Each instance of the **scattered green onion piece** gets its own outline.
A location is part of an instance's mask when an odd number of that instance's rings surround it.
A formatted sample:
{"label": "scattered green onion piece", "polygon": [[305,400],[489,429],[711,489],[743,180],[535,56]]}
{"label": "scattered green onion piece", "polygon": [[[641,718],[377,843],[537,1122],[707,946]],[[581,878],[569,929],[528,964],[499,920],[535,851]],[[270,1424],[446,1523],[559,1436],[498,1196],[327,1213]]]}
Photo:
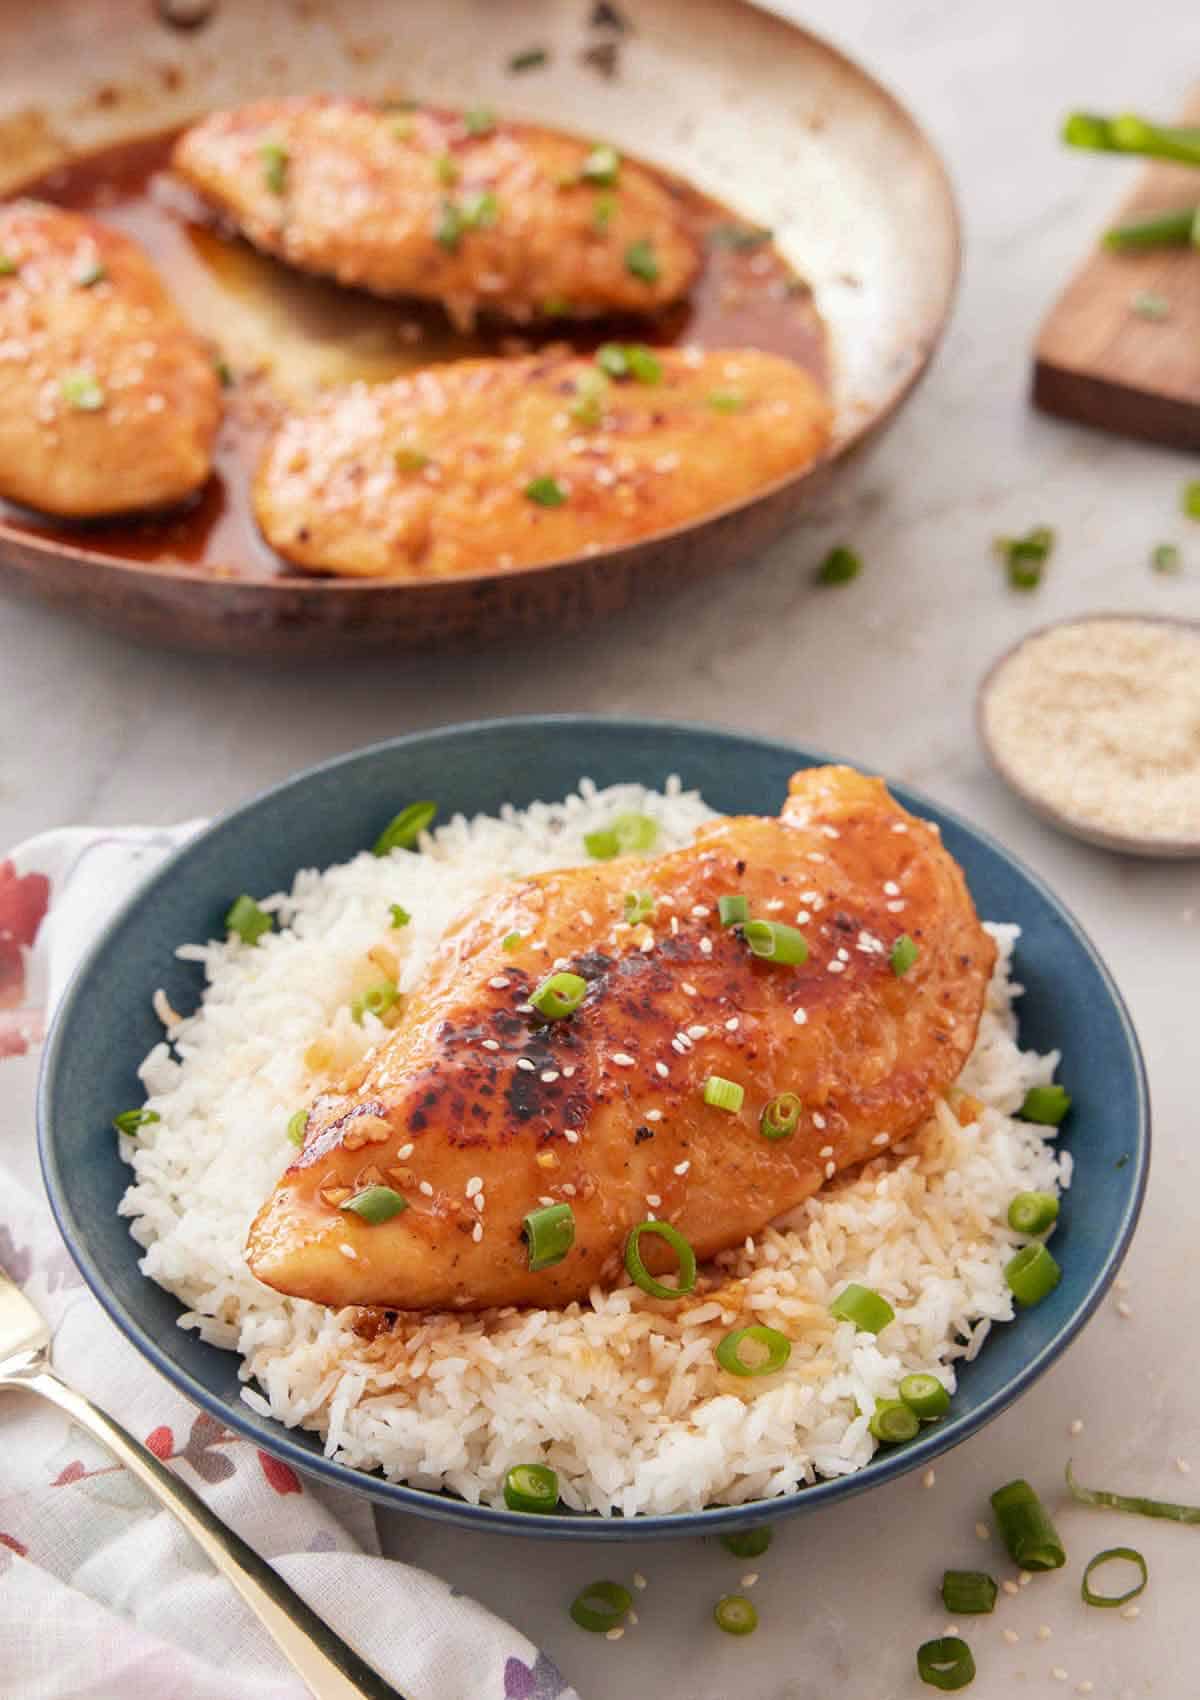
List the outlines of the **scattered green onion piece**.
{"label": "scattered green onion piece", "polygon": [[830,1304],[829,1312],[836,1320],[848,1320],[860,1331],[878,1334],[894,1319],[894,1311],[890,1303],[874,1290],[857,1283],[849,1283]]}
{"label": "scattered green onion piece", "polygon": [[74,280],[79,287],[89,288],[108,278],[108,272],[105,266],[98,258],[82,267],[76,275]]}
{"label": "scattered green onion piece", "polygon": [[870,1433],[883,1444],[901,1444],[912,1440],[919,1431],[919,1419],[916,1414],[906,1403],[898,1399],[879,1399],[876,1403],[868,1425]]}
{"label": "scattered green onion piece", "polygon": [[94,412],[102,410],[107,400],[105,391],[92,373],[81,369],[65,374],[61,381],[61,391],[64,398],[72,409],[83,412]]}
{"label": "scattered green onion piece", "polygon": [[741,1559],[759,1558],[769,1549],[772,1538],[772,1531],[769,1526],[763,1525],[752,1529],[726,1532],[720,1536],[721,1543],[732,1555]]}
{"label": "scattered green onion piece", "polygon": [[1034,1191],[1018,1193],[1009,1204],[1007,1216],[1008,1225],[1014,1232],[1032,1235],[1041,1234],[1054,1225],[1060,1212],[1057,1198],[1052,1194]]}
{"label": "scattered green onion piece", "polygon": [[1025,1308],[1030,1308],[1038,1304],[1056,1288],[1061,1278],[1061,1267],[1043,1243],[1035,1242],[1023,1247],[1004,1267],[1004,1278],[1018,1304]]}
{"label": "scattered green onion piece", "polygon": [[542,67],[548,62],[548,52],[543,48],[538,47],[524,50],[509,57],[508,64],[509,73],[519,73]]}
{"label": "scattered green onion piece", "polygon": [[1032,1087],[1028,1090],[1018,1115],[1022,1119],[1044,1125],[1060,1125],[1071,1107],[1071,1097],[1059,1083]]}
{"label": "scattered green onion piece", "polygon": [[976,1667],[970,1649],[960,1637],[944,1636],[923,1643],[917,1650],[916,1659],[918,1677],[926,1684],[944,1692],[954,1692],[965,1688],[975,1679]]}
{"label": "scattered green onion piece", "polygon": [[1019,538],[998,537],[993,545],[1005,565],[1010,586],[1015,589],[1028,590],[1036,588],[1041,582],[1043,568],[1049,558],[1055,544],[1055,534],[1051,528],[1038,525]]}
{"label": "scattered green onion piece", "polygon": [[485,189],[471,192],[461,198],[459,210],[464,227],[471,230],[492,228],[499,218],[499,200],[493,191]]}
{"label": "scattered green onion piece", "polygon": [[837,585],[847,583],[857,577],[861,570],[862,562],[858,554],[843,544],[831,549],[819,565],[816,576],[820,583],[828,585]]}
{"label": "scattered green onion piece", "polygon": [[745,1090],[741,1084],[713,1074],[705,1080],[702,1094],[705,1104],[730,1113],[736,1113],[740,1111],[744,1102]]}
{"label": "scattered green onion piece", "polygon": [[[1148,1568],[1144,1556],[1137,1549],[1122,1546],[1102,1550],[1092,1558],[1084,1569],[1081,1585],[1081,1597],[1086,1605],[1105,1608],[1114,1608],[1124,1606],[1142,1593],[1148,1584]],[[1123,1561],[1133,1564],[1140,1572],[1140,1581],[1120,1594],[1112,1595],[1098,1593],[1090,1587],[1090,1577],[1097,1568],[1112,1561]]]}
{"label": "scattered green onion piece", "polygon": [[506,934],[501,941],[503,949],[507,952],[515,951],[519,947],[525,936],[520,930],[513,930]]}
{"label": "scattered green onion piece", "polygon": [[423,470],[430,462],[430,454],[410,445],[401,445],[394,451],[393,460],[398,470],[406,472],[415,472]]}
{"label": "scattered green onion piece", "polygon": [[235,901],[226,914],[224,923],[227,933],[236,933],[246,945],[255,945],[261,936],[273,930],[274,922],[273,917],[261,909],[253,899],[243,893]]}
{"label": "scattered green onion piece", "polygon": [[[653,1298],[675,1300],[691,1292],[695,1287],[697,1268],[696,1259],[690,1243],[671,1223],[657,1220],[646,1220],[632,1229],[627,1239],[624,1254],[625,1269],[635,1284]],[[646,1268],[640,1252],[640,1239],[646,1234],[662,1239],[675,1252],[678,1262],[675,1286],[668,1285],[652,1276]]]}
{"label": "scattered green onion piece", "polygon": [[616,207],[616,198],[611,194],[602,193],[596,195],[594,200],[592,222],[594,230],[601,234],[606,233],[611,223]]}
{"label": "scattered green onion piece", "polygon": [[215,372],[222,388],[229,388],[233,386],[234,376],[231,366],[223,357],[216,356],[213,363]]}
{"label": "scattered green onion piece", "polygon": [[1078,1503],[1187,1524],[1200,1525],[1200,1506],[1151,1499],[1138,1496],[1126,1496],[1108,1490],[1088,1488],[1077,1484],[1069,1462],[1066,1471],[1066,1482],[1071,1495]]}
{"label": "scattered green onion piece", "polygon": [[[618,853],[626,854],[647,851],[653,848],[658,839],[658,825],[652,818],[644,814],[628,811],[618,816],[613,820],[609,829],[616,843]],[[584,842],[590,849],[589,839],[597,835],[588,835]]]}
{"label": "scattered green onion piece", "polygon": [[484,106],[468,109],[463,116],[464,127],[470,135],[477,136],[489,134],[495,129],[496,123],[495,115],[491,108]]}
{"label": "scattered green onion piece", "polygon": [[511,1467],[505,1476],[504,1495],[506,1506],[511,1510],[529,1513],[546,1513],[555,1510],[559,1501],[559,1485],[556,1471],[542,1464],[522,1464]]}
{"label": "scattered green onion piece", "polygon": [[632,1595],[622,1584],[602,1579],[585,1587],[570,1605],[570,1616],[579,1627],[594,1633],[605,1633],[619,1626],[632,1605]]}
{"label": "scattered green onion piece", "polygon": [[444,198],[440,204],[434,230],[434,236],[439,245],[450,251],[456,250],[463,234],[463,221],[457,206],[450,200]]}
{"label": "scattered green onion piece", "polygon": [[117,1132],[128,1137],[135,1137],[144,1127],[161,1121],[159,1113],[143,1108],[139,1108],[122,1112],[113,1119],[112,1125]]}
{"label": "scattered green onion piece", "polygon": [[942,1382],[931,1374],[916,1372],[903,1377],[898,1388],[899,1398],[922,1420],[934,1420],[944,1415],[950,1406],[950,1395]]}
{"label": "scattered green onion piece", "polygon": [[610,829],[602,829],[584,835],[584,845],[591,859],[605,861],[613,859],[620,853],[620,846],[615,832]]}
{"label": "scattered green onion piece", "polygon": [[616,379],[623,378],[629,374],[628,354],[625,345],[613,343],[600,345],[595,356],[596,364],[608,377]]}
{"label": "scattered green onion piece", "polygon": [[624,894],[624,918],[627,923],[634,925],[641,923],[654,914],[656,906],[655,894],[647,890],[637,889]]}
{"label": "scattered green onion piece", "polygon": [[652,244],[649,240],[640,239],[627,246],[624,257],[626,270],[633,276],[646,283],[653,283],[658,280],[660,273],[659,263]]}
{"label": "scattered green onion piece", "polygon": [[748,900],[741,894],[729,894],[718,897],[718,913],[721,924],[726,927],[746,922],[749,918]]}
{"label": "scattered green onion piece", "polygon": [[568,971],[557,971],[542,981],[531,995],[529,1000],[533,1008],[548,1021],[562,1019],[572,1014],[582,1002],[587,992],[587,982],[582,976]]}
{"label": "scattered green onion piece", "polygon": [[710,246],[726,248],[736,252],[751,251],[772,240],[773,233],[770,228],[762,226],[747,226],[732,224],[721,224],[712,228],[707,236]]}
{"label": "scattered green onion piece", "polygon": [[764,1138],[774,1141],[788,1137],[795,1132],[802,1109],[801,1101],[795,1093],[785,1092],[772,1099],[762,1112],[759,1129]]}
{"label": "scattered green onion piece", "polygon": [[408,1201],[392,1188],[381,1185],[374,1185],[364,1189],[341,1204],[339,1208],[343,1211],[354,1213],[371,1225],[380,1225],[408,1209]]}
{"label": "scattered green onion piece", "polygon": [[438,182],[447,186],[457,183],[460,175],[460,169],[457,162],[451,154],[443,152],[434,159],[434,173]]}
{"label": "scattered green onion piece", "polygon": [[1061,134],[1064,141],[1071,145],[1094,150],[1142,154],[1146,157],[1168,159],[1191,165],[1200,164],[1200,130],[1190,126],[1159,126],[1133,114],[1122,114],[1111,118],[1092,113],[1072,112],[1065,121]]}
{"label": "scattered green onion piece", "polygon": [[[776,1373],[784,1367],[791,1355],[791,1342],[779,1330],[763,1325],[751,1325],[730,1332],[716,1345],[714,1354],[718,1365],[728,1373],[744,1378],[755,1378]],[[741,1348],[746,1341],[764,1349],[767,1355],[760,1363],[748,1364],[741,1355]]]}
{"label": "scattered green onion piece", "polygon": [[277,195],[282,195],[286,188],[289,163],[289,153],[286,147],[277,142],[269,141],[262,144],[259,151],[263,172],[263,180],[268,190]]}
{"label": "scattered green onion piece", "polygon": [[1181,507],[1183,512],[1187,517],[1200,520],[1200,480],[1191,480],[1184,485],[1181,497]]}
{"label": "scattered green onion piece", "polygon": [[572,1206],[568,1202],[540,1207],[526,1214],[523,1223],[523,1235],[527,1243],[529,1271],[534,1272],[554,1266],[564,1260],[574,1244],[576,1225]]}
{"label": "scattered green onion piece", "polygon": [[585,157],[579,173],[582,180],[597,186],[608,188],[614,187],[619,179],[621,159],[617,149],[610,144],[602,143],[594,146]]}
{"label": "scattered green onion piece", "polygon": [[661,381],[662,373],[661,363],[651,350],[643,345],[633,344],[626,348],[626,357],[630,374],[637,382],[647,385],[656,385]]}
{"label": "scattered green onion piece", "polygon": [[994,1611],[998,1590],[995,1580],[985,1572],[968,1570],[948,1570],[944,1572],[941,1588],[941,1598],[950,1617],[964,1615],[987,1614]]}
{"label": "scattered green onion piece", "polygon": [[394,903],[389,906],[390,926],[394,929],[400,929],[408,925],[411,921],[412,917],[409,911],[400,904]]}
{"label": "scattered green onion piece", "polygon": [[714,411],[721,413],[733,413],[742,410],[746,404],[746,396],[742,391],[726,389],[710,391],[707,397],[708,406]]}
{"label": "scattered green onion piece", "polygon": [[355,1022],[361,1025],[365,1015],[369,1014],[380,1019],[395,1005],[399,994],[395,982],[385,979],[375,983],[351,1003],[351,1013]]}
{"label": "scattered green onion piece", "polygon": [[738,1595],[727,1595],[720,1598],[715,1605],[713,1615],[718,1627],[727,1634],[738,1636],[750,1635],[757,1627],[758,1615],[755,1607],[746,1597]]}
{"label": "scattered green onion piece", "polygon": [[303,1109],[296,1112],[289,1118],[286,1131],[288,1140],[297,1147],[303,1146],[309,1113],[307,1109]]}
{"label": "scattered green onion piece", "polygon": [[569,410],[570,416],[579,423],[588,426],[599,425],[603,416],[603,407],[609,381],[601,371],[589,370],[581,375],[576,384],[576,398]]}
{"label": "scattered green onion piece", "polygon": [[1164,574],[1176,574],[1182,569],[1182,554],[1178,545],[1170,542],[1156,545],[1151,554],[1151,565],[1154,571]]}
{"label": "scattered green onion piece", "polygon": [[394,139],[404,141],[410,140],[414,132],[414,122],[410,115],[402,115],[393,119],[391,125],[391,133]]}
{"label": "scattered green onion piece", "polygon": [[804,935],[797,929],[784,923],[771,921],[751,920],[742,924],[742,935],[756,957],[780,965],[801,965],[808,959],[808,947]]}
{"label": "scattered green onion piece", "polygon": [[0,277],[11,277],[19,274],[20,266],[18,262],[4,252],[0,251]]}
{"label": "scattered green onion piece", "polygon": [[1105,232],[1103,238],[1104,246],[1113,251],[1125,251],[1190,243],[1197,210],[1195,206],[1161,213],[1145,219],[1128,222],[1112,227]]}
{"label": "scattered green onion piece", "polygon": [[571,315],[573,309],[570,300],[561,294],[545,298],[541,306],[541,312],[543,316],[551,318],[567,317]]}
{"label": "scattered green onion piece", "polygon": [[429,827],[436,816],[439,805],[431,801],[419,801],[409,805],[394,817],[372,847],[375,857],[382,857],[397,849],[414,850],[421,833]]}
{"label": "scattered green onion piece", "polygon": [[1036,1493],[1026,1481],[1018,1478],[993,1493],[990,1498],[1000,1532],[1010,1556],[1019,1567],[1031,1571],[1043,1571],[1060,1568],[1065,1564],[1066,1555],[1060,1538]]}
{"label": "scattered green onion piece", "polygon": [[902,934],[895,942],[890,955],[890,963],[893,973],[898,977],[902,977],[915,965],[919,955],[919,948],[909,934]]}
{"label": "scattered green onion piece", "polygon": [[540,506],[549,508],[561,506],[567,501],[567,491],[557,480],[547,474],[531,480],[525,487],[524,494],[531,501]]}

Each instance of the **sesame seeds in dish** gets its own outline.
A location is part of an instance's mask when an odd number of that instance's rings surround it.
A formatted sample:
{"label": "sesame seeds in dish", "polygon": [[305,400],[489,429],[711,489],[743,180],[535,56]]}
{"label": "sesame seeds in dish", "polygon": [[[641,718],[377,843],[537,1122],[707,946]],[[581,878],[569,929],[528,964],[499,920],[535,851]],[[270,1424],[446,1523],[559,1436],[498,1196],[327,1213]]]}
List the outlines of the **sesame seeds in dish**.
{"label": "sesame seeds in dish", "polygon": [[[956,1370],[1014,1310],[1003,1268],[1021,1241],[1007,1226],[1007,1205],[1018,1190],[1057,1192],[1070,1182],[1070,1158],[1055,1151],[1054,1130],[1016,1118],[1029,1087],[1050,1082],[1057,1059],[1021,1051],[1014,1026],[1013,928],[990,926],[997,957],[975,1043],[958,1078],[915,1134],[836,1176],[792,1213],[702,1265],[694,1293],[667,1305],[620,1278],[562,1305],[388,1313],[285,1297],[255,1279],[245,1263],[246,1230],[291,1155],[285,1128],[298,1107],[361,1061],[389,1032],[372,1014],[355,1022],[350,1007],[381,971],[410,997],[459,913],[518,878],[587,862],[584,839],[628,812],[656,822],[659,850],[682,848],[714,818],[695,793],[584,786],[566,801],[449,823],[424,840],[422,855],[360,856],[327,871],[302,870],[289,892],[260,900],[279,926],[252,948],[236,940],[182,946],[179,954],[202,965],[208,985],[197,1012],[174,1024],[142,1066],[149,1107],[161,1118],[122,1148],[135,1176],[121,1208],[145,1252],[142,1268],[188,1306],[182,1324],[243,1359],[244,1397],[257,1411],[322,1434],[329,1455],[423,1489],[450,1490],[473,1502],[499,1503],[508,1468],[537,1459],[556,1469],[565,1505],[606,1515],[682,1511],[767,1497],[862,1467],[876,1450],[866,1414],[911,1371],[933,1372],[953,1390]],[[792,1343],[779,1373],[745,1381],[720,1370],[713,1348],[732,1328],[775,1328]],[[893,1307],[895,1319],[876,1337],[829,1316],[830,1300],[850,1282],[867,1281]],[[460,1208],[486,1249],[492,1205],[482,1163],[464,1172]],[[647,1075],[669,1085],[719,1034],[690,1037],[682,1026]],[[807,931],[814,958],[875,960],[877,952],[827,944],[817,915]],[[787,1021],[799,1033],[821,1014],[811,996]],[[526,1074],[532,1091],[554,1093],[580,1077],[545,1084],[541,1066]],[[379,925],[392,903],[413,917],[398,933]],[[823,895],[815,874],[796,902],[812,911]],[[420,1196],[420,1139],[404,1156]],[[652,1151],[671,1111],[640,1145]],[[655,950],[679,935],[658,926]]]}

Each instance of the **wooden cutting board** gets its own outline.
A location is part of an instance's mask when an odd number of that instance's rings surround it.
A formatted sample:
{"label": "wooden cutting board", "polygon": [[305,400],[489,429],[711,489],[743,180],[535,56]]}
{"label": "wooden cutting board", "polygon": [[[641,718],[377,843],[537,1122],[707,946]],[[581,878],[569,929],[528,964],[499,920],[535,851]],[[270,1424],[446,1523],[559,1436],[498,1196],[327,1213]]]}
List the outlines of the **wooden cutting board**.
{"label": "wooden cutting board", "polygon": [[[1112,253],[1098,244],[1044,321],[1036,344],[1033,399],[1041,410],[1113,432],[1200,450],[1200,248],[1160,248],[1141,253]],[[1200,202],[1200,169],[1157,163],[1144,171],[1132,195],[1120,206],[1113,224]],[[1131,304],[1142,291],[1162,297],[1168,305],[1168,317],[1154,321],[1138,315]],[[1181,122],[1200,125],[1200,90],[1189,103]],[[1121,170],[1123,156],[1112,154],[1114,170]]]}

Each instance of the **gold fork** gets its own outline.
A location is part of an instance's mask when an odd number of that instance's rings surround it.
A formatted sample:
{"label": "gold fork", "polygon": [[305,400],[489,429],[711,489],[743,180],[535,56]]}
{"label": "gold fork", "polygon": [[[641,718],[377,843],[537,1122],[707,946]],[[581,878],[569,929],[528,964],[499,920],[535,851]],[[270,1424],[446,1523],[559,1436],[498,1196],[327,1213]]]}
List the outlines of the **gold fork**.
{"label": "gold fork", "polygon": [[262,1558],[221,1522],[189,1486],[111,1418],[60,1379],[50,1364],[50,1329],[36,1309],[0,1267],[0,1386],[29,1390],[55,1403],[102,1443],[175,1516],[248,1605],[317,1700],[403,1700],[389,1685],[326,1625]]}

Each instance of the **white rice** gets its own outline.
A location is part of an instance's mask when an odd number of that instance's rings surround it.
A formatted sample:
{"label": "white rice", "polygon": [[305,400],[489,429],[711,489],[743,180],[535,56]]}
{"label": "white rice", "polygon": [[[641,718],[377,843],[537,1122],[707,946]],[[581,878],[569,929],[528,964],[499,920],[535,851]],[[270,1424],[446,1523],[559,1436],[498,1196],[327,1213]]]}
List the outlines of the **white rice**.
{"label": "white rice", "polygon": [[[586,780],[566,802],[451,822],[423,840],[424,855],[360,856],[324,872],[300,871],[291,891],[262,901],[284,927],[250,948],[235,940],[181,948],[179,956],[202,964],[209,983],[198,1011],[172,1025],[141,1067],[149,1105],[162,1119],[122,1147],[137,1176],[120,1206],[145,1253],[141,1268],[189,1307],[180,1324],[243,1358],[244,1398],[257,1412],[321,1433],[329,1456],[425,1489],[450,1489],[470,1501],[499,1502],[509,1466],[541,1459],[557,1470],[565,1503],[606,1514],[667,1513],[770,1496],[861,1468],[876,1449],[866,1423],[877,1398],[894,1396],[902,1375],[928,1370],[954,1390],[956,1362],[975,1356],[991,1326],[1014,1315],[1002,1268],[1020,1241],[1006,1226],[1007,1204],[1020,1189],[1057,1191],[1069,1183],[1069,1159],[1050,1144],[1054,1131],[1012,1119],[1029,1085],[1050,1081],[1058,1058],[1021,1051],[1016,1042],[1009,963],[1017,928],[992,926],[1000,954],[977,1044],[959,1083],[982,1107],[965,1128],[947,1101],[908,1144],[830,1186],[787,1219],[718,1261],[713,1290],[671,1307],[626,1286],[561,1310],[415,1315],[371,1341],[353,1330],[357,1314],[284,1298],[254,1280],[242,1258],[247,1226],[293,1154],[284,1130],[293,1112],[382,1035],[373,1016],[357,1026],[347,1006],[380,969],[367,952],[390,949],[401,991],[415,985],[450,918],[483,892],[512,876],[586,860],[581,838],[628,808],[654,816],[664,848],[685,843],[711,811],[672,780],[661,795],[628,785],[599,792]],[[735,1384],[714,1365],[713,1346],[729,1329],[752,1320],[782,1329],[794,1344],[782,1373]],[[829,1300],[851,1279],[879,1290],[897,1315],[878,1339],[828,1317]],[[400,933],[387,928],[388,905],[402,903],[413,919]]]}

